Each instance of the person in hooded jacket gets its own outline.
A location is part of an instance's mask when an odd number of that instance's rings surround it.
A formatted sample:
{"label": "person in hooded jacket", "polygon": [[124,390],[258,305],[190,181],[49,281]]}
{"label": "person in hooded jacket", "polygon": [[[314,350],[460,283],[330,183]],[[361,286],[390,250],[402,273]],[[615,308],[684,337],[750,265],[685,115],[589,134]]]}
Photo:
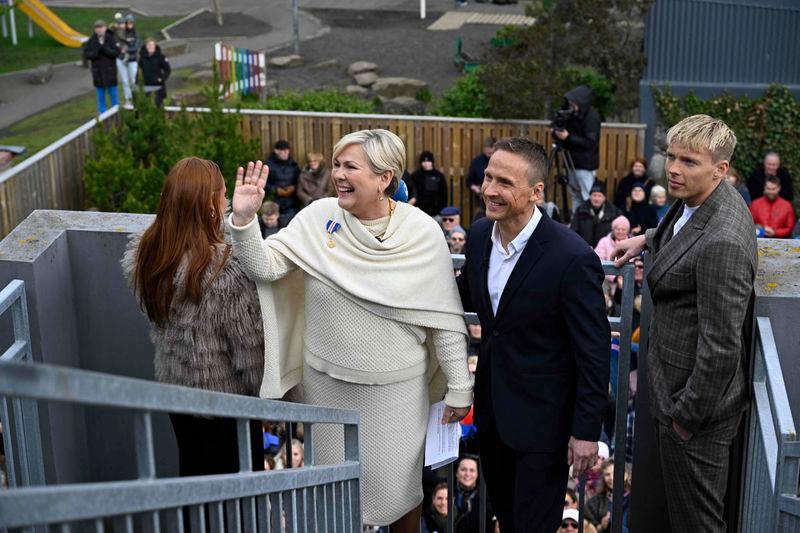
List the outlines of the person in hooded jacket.
{"label": "person in hooded jacket", "polygon": [[570,154],[575,170],[569,172],[574,212],[582,202],[589,198],[590,190],[595,180],[596,170],[599,166],[599,143],[601,127],[601,118],[599,114],[591,105],[595,95],[589,87],[582,85],[572,89],[565,94],[565,101],[563,109],[571,109],[573,114],[567,121],[565,129],[554,129],[553,134]]}
{"label": "person in hooded jacket", "polygon": [[166,97],[166,81],[171,73],[171,67],[169,61],[163,54],[160,48],[153,39],[148,39],[139,52],[139,64],[141,71],[145,93],[152,94],[156,105],[160,106]]}
{"label": "person in hooded jacket", "polygon": [[291,157],[291,148],[287,140],[279,140],[275,143],[273,152],[269,157],[267,161],[270,179],[266,186],[267,194],[272,196],[274,201],[280,207],[280,226],[285,227],[292,219],[299,209],[297,191],[299,178],[301,171],[298,165]]}
{"label": "person in hooded jacket", "polygon": [[117,76],[116,58],[121,54],[120,49],[113,32],[107,26],[103,20],[97,20],[94,25],[94,32],[84,45],[83,50],[84,59],[91,61],[91,69],[94,86],[96,90],[97,106],[98,113],[102,113],[107,110],[105,94],[109,95],[111,107],[118,105]]}
{"label": "person in hooded jacket", "polygon": [[635,182],[631,188],[630,199],[630,209],[624,213],[630,222],[631,228],[631,232],[633,236],[644,234],[647,230],[658,226],[658,214],[656,208],[648,202],[644,184],[641,182]]}
{"label": "person in hooded jacket", "polygon": [[331,176],[330,170],[326,168],[324,160],[323,154],[319,153],[308,153],[308,163],[302,171],[299,177],[299,184],[297,195],[302,207],[304,207],[317,199],[336,196]]}
{"label": "person in hooded jacket", "polygon": [[431,216],[436,216],[440,210],[448,205],[448,193],[446,180],[444,174],[435,168],[435,163],[433,154],[429,151],[423,151],[420,155],[419,159],[420,167],[411,176],[411,180],[415,197],[415,205],[426,213]]}

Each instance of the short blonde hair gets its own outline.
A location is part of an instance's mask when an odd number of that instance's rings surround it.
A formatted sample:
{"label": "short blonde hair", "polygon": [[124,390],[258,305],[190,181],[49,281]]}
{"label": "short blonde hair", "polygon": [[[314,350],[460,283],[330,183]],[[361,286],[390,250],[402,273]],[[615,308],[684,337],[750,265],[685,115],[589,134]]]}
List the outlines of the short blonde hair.
{"label": "short blonde hair", "polygon": [[371,130],[362,130],[345,135],[334,145],[332,161],[336,159],[345,148],[350,145],[360,145],[368,161],[370,168],[374,174],[381,175],[388,171],[392,171],[392,178],[384,193],[388,196],[394,195],[399,186],[399,181],[405,169],[406,153],[405,147],[401,139],[393,133],[384,129],[375,129]]}
{"label": "short blonde hair", "polygon": [[661,195],[661,194],[666,195],[667,193],[666,189],[663,186],[659,185],[655,185],[651,188],[650,195],[650,201],[654,200],[656,196]]}
{"label": "short blonde hair", "polygon": [[674,144],[684,146],[695,151],[707,151],[711,154],[715,161],[728,160],[732,157],[737,141],[735,134],[723,121],[701,114],[686,117],[671,128],[667,134],[667,145]]}

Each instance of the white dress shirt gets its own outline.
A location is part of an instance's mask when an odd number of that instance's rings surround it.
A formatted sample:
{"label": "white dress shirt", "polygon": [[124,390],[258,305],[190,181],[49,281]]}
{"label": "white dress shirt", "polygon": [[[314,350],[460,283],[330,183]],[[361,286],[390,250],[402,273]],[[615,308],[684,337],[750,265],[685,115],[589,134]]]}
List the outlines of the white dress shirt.
{"label": "white dress shirt", "polygon": [[501,297],[508,280],[528,241],[538,225],[542,215],[538,208],[534,208],[533,216],[528,223],[508,245],[508,252],[503,248],[498,223],[494,223],[491,238],[493,244],[491,250],[488,273],[487,283],[493,311],[496,316]]}
{"label": "white dress shirt", "polygon": [[691,207],[684,205],[683,213],[679,219],[675,223],[673,227],[673,238],[690,219],[700,206]]}

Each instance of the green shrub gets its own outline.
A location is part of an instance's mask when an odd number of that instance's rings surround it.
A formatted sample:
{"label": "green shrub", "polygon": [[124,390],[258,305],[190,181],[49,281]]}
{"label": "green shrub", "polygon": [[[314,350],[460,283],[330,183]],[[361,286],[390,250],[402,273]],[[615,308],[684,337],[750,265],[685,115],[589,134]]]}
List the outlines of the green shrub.
{"label": "green shrub", "polygon": [[691,93],[682,98],[675,96],[669,87],[662,90],[653,86],[654,102],[660,122],[666,127],[670,127],[687,116],[701,113],[723,120],[737,135],[737,145],[731,164],[738,169],[744,178],[761,163],[765,154],[773,150],[781,155],[781,163],[794,177],[795,190],[800,186],[800,101],[793,96],[787,87],[775,84],[771,86],[758,98],[736,97],[727,93],[704,100]]}
{"label": "green shrub", "polygon": [[256,108],[293,111],[322,112],[349,113],[359,113],[364,114],[373,112],[373,107],[370,102],[366,101],[359,97],[353,96],[334,89],[324,89],[326,90],[294,91],[284,91],[275,96],[267,98],[266,102],[243,100],[243,106]]}
{"label": "green shrub", "polygon": [[485,90],[479,79],[480,68],[475,71],[469,72],[458,78],[454,84],[443,92],[440,98],[433,102],[429,109],[429,115],[460,117],[489,117],[488,113]]}

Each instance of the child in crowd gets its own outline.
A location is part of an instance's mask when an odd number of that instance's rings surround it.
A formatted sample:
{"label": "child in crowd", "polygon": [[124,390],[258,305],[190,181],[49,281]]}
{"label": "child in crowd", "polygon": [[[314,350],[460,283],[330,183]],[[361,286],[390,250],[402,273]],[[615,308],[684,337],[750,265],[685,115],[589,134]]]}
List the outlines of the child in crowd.
{"label": "child in crowd", "polygon": [[269,236],[277,233],[280,228],[279,225],[279,220],[280,210],[277,203],[271,201],[267,201],[262,204],[261,214],[258,220],[262,235],[262,238],[266,239]]}

